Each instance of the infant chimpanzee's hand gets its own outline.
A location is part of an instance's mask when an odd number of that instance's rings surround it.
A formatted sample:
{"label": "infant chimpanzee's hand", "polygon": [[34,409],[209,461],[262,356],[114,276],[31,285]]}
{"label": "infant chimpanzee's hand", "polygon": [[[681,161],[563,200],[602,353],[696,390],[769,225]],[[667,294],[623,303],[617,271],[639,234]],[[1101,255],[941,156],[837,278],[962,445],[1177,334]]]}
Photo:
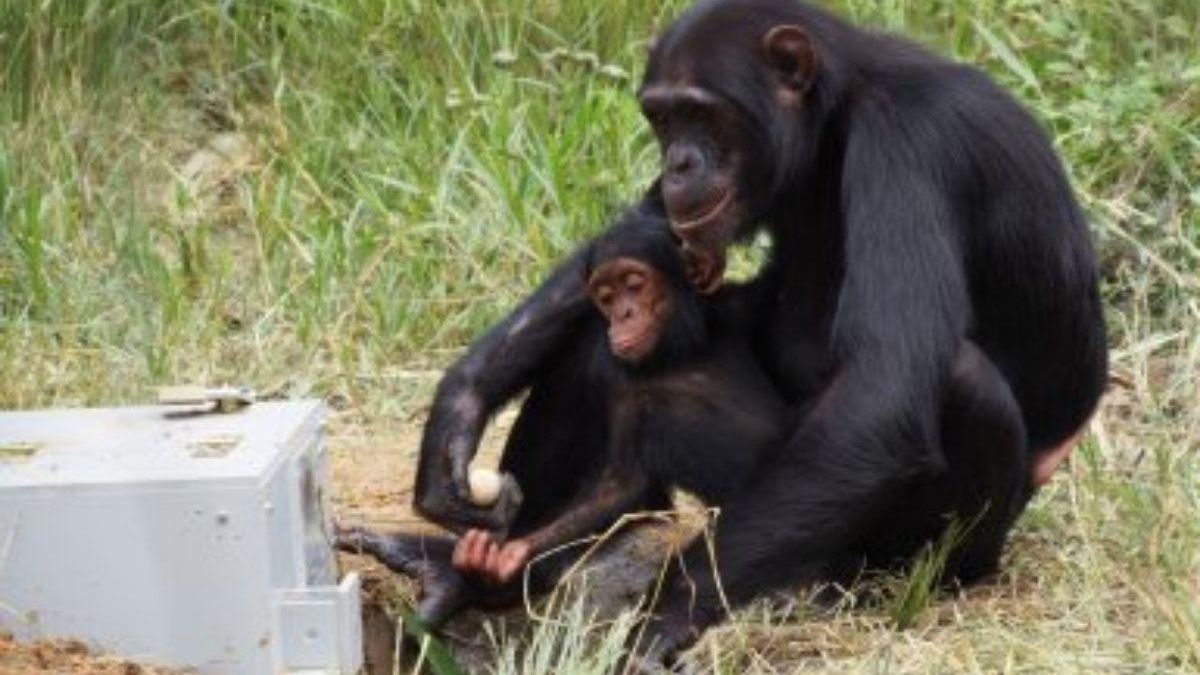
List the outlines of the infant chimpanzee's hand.
{"label": "infant chimpanzee's hand", "polygon": [[452,565],[463,574],[479,577],[496,584],[504,584],[515,578],[524,568],[528,562],[532,552],[529,542],[523,539],[516,539],[501,543],[495,540],[488,531],[477,529],[470,529],[458,541],[453,552]]}

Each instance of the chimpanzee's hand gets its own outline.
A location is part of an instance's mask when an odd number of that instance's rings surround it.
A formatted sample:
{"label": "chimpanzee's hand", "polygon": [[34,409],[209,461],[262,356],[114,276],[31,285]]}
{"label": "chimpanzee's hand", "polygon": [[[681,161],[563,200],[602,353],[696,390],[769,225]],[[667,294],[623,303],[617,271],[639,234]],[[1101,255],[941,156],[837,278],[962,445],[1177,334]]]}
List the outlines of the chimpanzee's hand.
{"label": "chimpanzee's hand", "polygon": [[684,260],[686,273],[689,281],[698,292],[705,295],[714,293],[721,285],[723,280],[726,262],[723,250],[711,250],[684,243],[681,252]]}
{"label": "chimpanzee's hand", "polygon": [[481,578],[495,584],[504,584],[517,577],[524,569],[532,553],[531,546],[527,540],[517,539],[501,543],[484,530],[474,529],[467,531],[458,541],[452,557],[452,564],[460,573]]}
{"label": "chimpanzee's hand", "polygon": [[[476,528],[491,530],[503,538],[520,508],[523,498],[521,488],[510,474],[503,475],[499,494],[493,503],[484,507],[473,502],[470,483],[470,464],[483,428],[482,423],[444,423],[434,424],[432,415],[430,425],[424,434],[415,485],[413,506],[415,511],[429,520],[455,532]],[[478,411],[464,403],[457,412],[474,414]]]}

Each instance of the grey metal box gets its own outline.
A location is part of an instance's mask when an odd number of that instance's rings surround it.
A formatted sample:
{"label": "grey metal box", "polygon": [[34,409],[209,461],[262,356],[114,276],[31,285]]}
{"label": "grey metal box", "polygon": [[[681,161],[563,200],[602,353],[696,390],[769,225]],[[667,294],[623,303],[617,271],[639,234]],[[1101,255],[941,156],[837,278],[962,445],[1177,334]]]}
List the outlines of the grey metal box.
{"label": "grey metal box", "polygon": [[214,673],[356,672],[361,664],[358,577],[350,574],[338,584],[335,558],[329,542],[328,465],[322,434],[324,408],[319,401],[257,403],[231,414],[181,414],[160,406],[0,413],[0,627],[20,639],[73,636],[107,652]]}

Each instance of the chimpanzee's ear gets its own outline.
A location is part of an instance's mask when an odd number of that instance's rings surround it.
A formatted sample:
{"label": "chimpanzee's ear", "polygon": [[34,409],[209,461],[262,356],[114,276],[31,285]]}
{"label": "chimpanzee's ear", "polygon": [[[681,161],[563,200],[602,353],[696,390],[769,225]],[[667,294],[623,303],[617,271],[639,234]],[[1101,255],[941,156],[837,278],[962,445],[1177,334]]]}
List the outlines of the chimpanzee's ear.
{"label": "chimpanzee's ear", "polygon": [[780,25],[771,29],[763,38],[762,47],[767,62],[780,83],[787,89],[796,94],[802,94],[807,91],[813,80],[818,66],[818,57],[807,32],[802,27],[795,25]]}

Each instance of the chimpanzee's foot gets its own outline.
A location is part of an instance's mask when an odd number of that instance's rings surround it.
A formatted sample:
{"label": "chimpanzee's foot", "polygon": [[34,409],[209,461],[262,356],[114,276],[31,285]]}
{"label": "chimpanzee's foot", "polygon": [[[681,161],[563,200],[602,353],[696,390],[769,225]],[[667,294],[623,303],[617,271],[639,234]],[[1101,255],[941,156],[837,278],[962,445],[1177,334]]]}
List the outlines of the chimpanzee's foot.
{"label": "chimpanzee's foot", "polygon": [[417,617],[427,629],[434,630],[440,627],[456,613],[471,602],[472,593],[465,579],[448,564],[439,562],[430,562],[419,577],[420,591],[420,598],[417,610]]}
{"label": "chimpanzee's foot", "polygon": [[418,618],[426,628],[432,630],[441,626],[458,610],[468,603],[471,595],[465,579],[451,564],[450,557],[455,542],[446,537],[401,533],[384,534],[359,526],[343,527],[338,524],[335,528],[335,547],[346,552],[371,555],[392,570],[416,580],[419,586]]}
{"label": "chimpanzee's foot", "polygon": [[1064,442],[1049,450],[1042,452],[1034,459],[1031,471],[1031,481],[1034,487],[1040,487],[1048,483],[1055,472],[1059,467],[1070,455],[1073,450],[1078,444],[1086,430],[1086,425]]}

